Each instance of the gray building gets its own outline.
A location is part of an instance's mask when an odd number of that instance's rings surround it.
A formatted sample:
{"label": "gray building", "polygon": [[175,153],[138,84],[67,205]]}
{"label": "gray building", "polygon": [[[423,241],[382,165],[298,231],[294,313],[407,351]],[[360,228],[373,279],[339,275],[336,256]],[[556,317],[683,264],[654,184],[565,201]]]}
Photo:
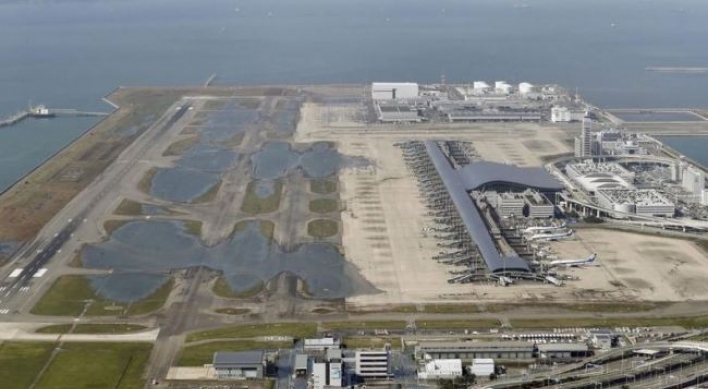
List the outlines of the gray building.
{"label": "gray building", "polygon": [[219,379],[245,379],[249,378],[256,379],[263,378],[265,366],[265,353],[262,351],[247,351],[243,352],[216,352],[213,357],[213,366]]}
{"label": "gray building", "polygon": [[556,359],[567,360],[584,358],[591,355],[591,354],[587,345],[583,343],[546,343],[542,344],[538,344],[537,346],[539,358],[544,359]]}
{"label": "gray building", "polygon": [[498,193],[496,202],[497,204],[497,212],[499,216],[506,217],[514,216],[517,217],[522,217],[524,208],[524,200],[519,194],[513,193],[505,192],[507,193]]}
{"label": "gray building", "polygon": [[504,341],[488,342],[484,341],[474,342],[431,342],[421,341],[415,350],[416,358],[421,359],[427,358],[432,359],[460,359],[464,362],[471,362],[475,359],[482,358],[511,360],[510,359],[534,359],[534,344],[529,342],[517,341]]}
{"label": "gray building", "polygon": [[552,218],[555,214],[555,206],[544,194],[533,191],[527,191],[522,194],[526,205],[526,210],[525,215],[531,218]]}

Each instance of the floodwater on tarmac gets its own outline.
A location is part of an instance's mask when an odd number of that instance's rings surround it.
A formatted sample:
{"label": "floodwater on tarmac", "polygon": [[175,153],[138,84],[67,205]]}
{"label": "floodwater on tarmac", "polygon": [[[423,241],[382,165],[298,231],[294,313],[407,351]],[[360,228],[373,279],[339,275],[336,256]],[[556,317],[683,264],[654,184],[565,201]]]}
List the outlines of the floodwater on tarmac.
{"label": "floodwater on tarmac", "polygon": [[179,167],[173,168],[163,168],[158,170],[153,179],[150,191],[151,195],[168,200],[176,202],[187,203],[206,193],[211,188],[219,182],[220,178],[218,174]]}
{"label": "floodwater on tarmac", "polygon": [[128,302],[142,299],[150,295],[166,282],[170,278],[165,275],[141,273],[118,273],[105,276],[88,276],[92,288],[100,295],[110,300],[120,302]]}
{"label": "floodwater on tarmac", "polygon": [[172,221],[134,221],[126,224],[115,231],[108,241],[85,246],[81,254],[85,267],[113,269],[117,278],[103,277],[93,281],[100,294],[117,301],[135,300],[147,296],[164,282],[164,275],[173,269],[180,269],[198,266],[206,266],[223,272],[224,276],[234,291],[243,291],[269,280],[283,272],[289,272],[301,278],[306,282],[308,290],[315,298],[328,299],[343,298],[359,294],[375,293],[376,289],[357,272],[332,245],[323,243],[302,244],[295,251],[286,252],[263,236],[256,221],[248,222],[247,228],[234,234],[230,240],[212,247],[206,247],[194,236],[186,233],[181,223]]}
{"label": "floodwater on tarmac", "polygon": [[274,194],[275,190],[274,181],[266,180],[258,180],[255,185],[255,193],[257,197],[262,199],[267,198]]}
{"label": "floodwater on tarmac", "polygon": [[239,158],[238,154],[222,148],[201,144],[197,144],[191,148],[180,158],[176,161],[176,165],[185,168],[211,172],[222,172],[226,170]]}
{"label": "floodwater on tarmac", "polygon": [[320,178],[330,176],[342,167],[365,166],[369,164],[366,160],[359,158],[352,158],[343,156],[329,144],[324,142],[316,143],[310,148],[301,153],[292,150],[289,144],[282,142],[268,142],[263,146],[262,150],[252,156],[253,168],[253,176],[258,179],[266,179],[270,180],[282,177],[290,170],[301,166],[309,177]]}
{"label": "floodwater on tarmac", "polygon": [[207,119],[207,123],[200,128],[199,132],[203,141],[207,143],[223,142],[228,140],[237,134],[242,133],[246,130],[247,125],[254,122],[259,118],[259,114],[257,110],[243,108],[237,103],[230,102],[223,108],[215,112],[210,113]]}

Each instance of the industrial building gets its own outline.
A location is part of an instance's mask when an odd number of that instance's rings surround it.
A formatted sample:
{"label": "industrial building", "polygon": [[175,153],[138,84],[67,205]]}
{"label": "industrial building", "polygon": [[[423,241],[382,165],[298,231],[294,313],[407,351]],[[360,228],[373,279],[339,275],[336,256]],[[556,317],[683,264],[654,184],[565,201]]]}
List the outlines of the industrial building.
{"label": "industrial building", "polygon": [[306,376],[308,369],[308,356],[305,354],[296,354],[294,360],[293,369],[296,376]]}
{"label": "industrial building", "polygon": [[391,103],[384,104],[376,102],[375,106],[377,113],[378,121],[387,123],[396,122],[421,122],[421,117],[416,108],[408,105]]}
{"label": "industrial building", "polygon": [[610,331],[606,330],[596,330],[588,332],[588,337],[593,347],[597,349],[604,350],[608,350],[612,348],[612,335]]}
{"label": "industrial building", "polygon": [[356,375],[365,379],[378,378],[385,378],[390,376],[391,372],[391,356],[389,350],[356,350],[354,357],[354,371]]}
{"label": "industrial building", "polygon": [[462,376],[463,372],[462,367],[462,361],[459,359],[441,359],[439,360],[435,360],[427,361],[418,372],[417,375],[419,379],[428,379],[432,380],[443,379],[454,379]]}
{"label": "industrial building", "polygon": [[539,111],[531,110],[512,109],[506,110],[484,109],[476,109],[466,108],[453,110],[446,113],[448,121],[453,122],[465,121],[472,122],[537,122],[542,120],[543,116]]}
{"label": "industrial building", "polygon": [[642,190],[632,189],[603,189],[595,192],[597,201],[603,208],[615,210],[617,214],[612,215],[613,217],[624,218],[631,214],[635,214],[639,216],[657,217],[673,217],[675,213],[675,204],[669,200],[659,192],[653,189],[646,189]]}
{"label": "industrial building", "polygon": [[343,379],[343,370],[342,351],[339,349],[327,349],[324,358],[316,358],[310,360],[311,364],[310,368],[311,374],[311,384],[313,389],[322,389],[325,387],[341,387]]}
{"label": "industrial building", "polygon": [[571,111],[566,107],[553,106],[551,110],[551,122],[555,123],[562,122],[571,122],[572,118]]}
{"label": "industrial building", "polygon": [[549,359],[566,360],[579,359],[591,356],[591,352],[586,343],[544,343],[537,345],[538,354],[540,359]]}
{"label": "industrial building", "polygon": [[495,364],[493,359],[489,358],[474,358],[472,363],[469,367],[469,372],[474,375],[478,377],[485,377],[489,376],[495,372]]}
{"label": "industrial building", "polygon": [[533,343],[521,341],[481,341],[477,342],[467,341],[461,342],[457,341],[435,342],[421,341],[415,348],[416,359],[459,359],[465,362],[471,362],[475,359],[480,358],[501,359],[505,360],[524,359],[533,359],[535,347]]}
{"label": "industrial building", "polygon": [[397,100],[414,99],[419,96],[419,85],[416,83],[400,83],[374,82],[371,87],[371,95],[373,100]]}
{"label": "industrial building", "polygon": [[324,337],[326,338],[306,339],[304,341],[304,347],[303,345],[305,351],[324,351],[328,349],[340,349],[340,340],[336,338],[330,337]]}
{"label": "industrial building", "polygon": [[258,379],[263,378],[265,366],[265,353],[262,351],[247,351],[243,352],[215,352],[212,363],[217,376],[220,379]]}

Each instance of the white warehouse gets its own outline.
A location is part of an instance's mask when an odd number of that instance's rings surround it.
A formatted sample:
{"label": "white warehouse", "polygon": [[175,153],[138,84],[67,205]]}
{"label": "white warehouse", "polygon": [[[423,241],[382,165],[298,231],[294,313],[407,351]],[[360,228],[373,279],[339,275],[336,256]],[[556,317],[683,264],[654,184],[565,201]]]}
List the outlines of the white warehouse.
{"label": "white warehouse", "polygon": [[371,90],[373,100],[388,100],[411,99],[417,98],[419,95],[419,85],[416,83],[398,83],[376,82],[377,83],[372,83]]}

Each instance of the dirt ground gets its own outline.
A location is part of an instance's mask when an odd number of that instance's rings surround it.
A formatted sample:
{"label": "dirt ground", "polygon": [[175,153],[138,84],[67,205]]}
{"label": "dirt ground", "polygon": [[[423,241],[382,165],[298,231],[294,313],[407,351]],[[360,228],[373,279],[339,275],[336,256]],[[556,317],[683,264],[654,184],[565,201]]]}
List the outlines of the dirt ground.
{"label": "dirt ground", "polygon": [[595,251],[598,255],[598,265],[591,267],[565,270],[581,279],[567,284],[574,289],[591,289],[620,291],[629,297],[643,300],[670,301],[705,300],[708,296],[708,258],[692,241],[600,229],[578,229],[574,240],[555,242],[550,246],[563,258],[584,258]]}
{"label": "dirt ground", "polygon": [[424,303],[462,301],[480,303],[506,301],[611,301],[619,299],[677,301],[708,296],[708,285],[702,286],[699,281],[708,275],[708,270],[701,270],[702,255],[692,244],[684,241],[602,230],[582,230],[575,241],[554,243],[553,248],[561,258],[584,258],[595,251],[599,254],[600,267],[566,270],[580,279],[566,282],[563,288],[536,283],[502,287],[492,284],[449,284],[451,266],[436,263],[431,258],[439,252],[435,238],[427,235],[423,228],[432,224],[426,221],[426,210],[419,196],[415,179],[404,163],[401,152],[394,143],[410,140],[440,139],[470,141],[483,159],[526,166],[541,166],[543,157],[571,152],[566,139],[569,134],[558,126],[526,123],[491,124],[487,123],[459,124],[366,124],[355,119],[362,116],[363,106],[331,106],[309,103],[304,105],[296,136],[297,142],[331,141],[336,143],[339,151],[345,155],[365,157],[371,161],[370,168],[349,168],[340,173],[343,231],[343,244],[345,255],[382,293],[351,298],[347,304],[357,307],[407,303]]}

